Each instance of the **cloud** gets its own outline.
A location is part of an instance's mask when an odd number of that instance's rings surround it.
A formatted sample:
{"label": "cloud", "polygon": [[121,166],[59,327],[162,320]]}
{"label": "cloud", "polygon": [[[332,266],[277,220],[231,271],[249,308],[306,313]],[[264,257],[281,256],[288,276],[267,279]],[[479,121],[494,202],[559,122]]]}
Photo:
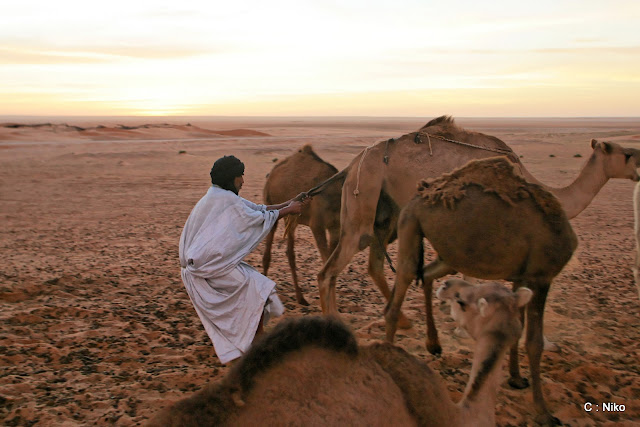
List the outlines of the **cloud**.
{"label": "cloud", "polygon": [[143,45],[114,45],[112,46],[79,46],[67,48],[32,48],[20,46],[12,47],[0,47],[0,64],[88,64],[112,62],[124,59],[180,59],[214,53],[211,49],[188,48],[175,46]]}

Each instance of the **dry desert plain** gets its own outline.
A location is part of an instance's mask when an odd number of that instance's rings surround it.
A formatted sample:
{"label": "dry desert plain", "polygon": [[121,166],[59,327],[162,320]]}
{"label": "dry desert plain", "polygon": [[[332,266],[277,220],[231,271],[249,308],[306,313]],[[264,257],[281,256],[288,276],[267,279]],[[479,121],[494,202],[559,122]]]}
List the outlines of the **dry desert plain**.
{"label": "dry desert plain", "polygon": [[[228,368],[220,364],[181,283],[178,259],[178,240],[189,211],[208,188],[211,162],[225,154],[235,154],[247,164],[242,197],[261,203],[265,177],[275,163],[309,142],[319,155],[341,169],[360,151],[375,142],[413,132],[434,117],[404,119],[346,118],[8,118],[0,119],[0,326],[0,424],[5,425],[141,425],[169,403],[188,395],[225,374]],[[546,307],[545,334],[560,346],[560,352],[544,352],[541,375],[548,403],[555,415],[569,425],[631,425],[640,423],[640,303],[631,270],[634,260],[632,181],[609,181],[585,211],[571,221],[580,242],[575,256],[553,283]],[[458,125],[501,138],[520,155],[525,166],[544,183],[558,187],[572,182],[591,152],[591,137],[640,149],[640,119],[458,119]],[[434,301],[444,354],[436,358],[425,350],[424,300],[421,290],[412,285],[403,306],[414,323],[414,328],[398,332],[396,343],[423,360],[440,373],[455,400],[460,397],[470,371],[472,340],[453,336],[454,325],[445,306]],[[337,289],[339,308],[361,344],[384,339],[383,298],[367,276],[366,251],[357,255],[339,277]],[[322,265],[308,228],[298,227],[297,256],[300,276],[310,307],[296,305],[280,227],[270,271],[291,317],[321,313],[315,276]],[[530,425],[534,416],[530,390],[512,390],[505,382],[499,390],[496,412],[498,425]],[[260,270],[263,244],[246,260]],[[624,411],[603,411],[603,403],[624,404]],[[521,345],[521,365],[528,374],[527,358]],[[393,282],[393,272],[386,266],[387,279]],[[395,263],[396,243],[389,248]],[[585,403],[592,403],[592,412],[585,411]]]}

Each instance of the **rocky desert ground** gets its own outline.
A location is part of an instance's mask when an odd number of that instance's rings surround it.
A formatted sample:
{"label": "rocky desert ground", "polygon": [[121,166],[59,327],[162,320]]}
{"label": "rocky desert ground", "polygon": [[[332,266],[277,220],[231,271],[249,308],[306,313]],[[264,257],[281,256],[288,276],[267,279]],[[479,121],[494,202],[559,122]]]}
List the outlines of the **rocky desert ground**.
{"label": "rocky desert ground", "polygon": [[[276,162],[309,142],[321,157],[341,169],[371,143],[413,132],[434,117],[404,119],[346,118],[12,118],[0,120],[0,409],[0,424],[9,426],[142,425],[159,410],[224,375],[228,367],[221,365],[180,280],[177,239],[192,207],[208,189],[211,163],[224,154],[234,154],[247,164],[242,197],[261,203],[265,177]],[[541,374],[548,404],[556,416],[570,426],[628,426],[640,424],[640,299],[632,277],[635,248],[631,180],[610,180],[587,209],[571,221],[580,243],[573,259],[553,283],[546,307],[545,335],[559,346],[559,352],[544,352]],[[555,187],[567,186],[575,178],[591,152],[592,137],[640,149],[640,119],[470,119],[458,118],[458,125],[498,137],[511,146],[538,180]],[[396,343],[423,360],[441,375],[455,400],[461,396],[471,366],[472,340],[453,336],[454,325],[445,306],[435,301],[443,354],[435,358],[425,350],[424,297],[414,285],[403,306],[415,327],[399,331]],[[367,251],[358,254],[338,278],[337,294],[342,318],[352,328],[361,344],[384,339],[383,298],[367,276]],[[322,265],[308,228],[297,228],[298,273],[310,306],[296,304],[280,226],[277,236],[270,273],[287,308],[286,318],[321,313],[315,276]],[[496,412],[499,426],[532,425],[533,413],[531,391],[510,389],[506,382],[500,387]],[[260,270],[263,244],[246,260]],[[625,406],[623,411],[603,411],[604,402]],[[520,347],[523,373],[529,373],[524,347]],[[390,245],[390,254],[395,263],[396,243]],[[393,283],[393,272],[386,266],[387,279]]]}

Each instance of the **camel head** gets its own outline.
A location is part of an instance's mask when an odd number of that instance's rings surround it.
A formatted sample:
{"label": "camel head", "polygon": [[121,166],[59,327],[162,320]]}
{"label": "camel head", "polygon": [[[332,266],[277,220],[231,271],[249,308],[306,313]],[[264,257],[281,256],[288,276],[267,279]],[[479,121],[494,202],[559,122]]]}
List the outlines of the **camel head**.
{"label": "camel head", "polygon": [[437,290],[437,297],[441,300],[450,302],[451,307],[451,314],[455,321],[477,341],[483,335],[491,334],[495,336],[503,337],[511,343],[516,342],[522,332],[522,327],[519,316],[519,309],[529,302],[533,294],[530,289],[523,287],[519,288],[515,293],[499,283],[491,282],[474,285],[460,279],[449,279]]}
{"label": "camel head", "polygon": [[595,156],[601,156],[604,163],[604,170],[607,178],[615,178],[630,179],[636,182],[640,181],[640,176],[638,175],[637,168],[640,167],[640,150],[631,148],[626,148],[611,142],[602,142],[592,139],[591,144]]}

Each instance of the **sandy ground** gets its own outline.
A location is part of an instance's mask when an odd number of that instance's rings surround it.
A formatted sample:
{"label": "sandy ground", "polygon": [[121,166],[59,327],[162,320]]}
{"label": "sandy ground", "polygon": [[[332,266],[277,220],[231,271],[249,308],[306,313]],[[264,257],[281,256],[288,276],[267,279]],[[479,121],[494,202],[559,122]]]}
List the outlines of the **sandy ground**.
{"label": "sandy ground", "polygon": [[[208,188],[211,163],[223,154],[235,154],[247,164],[242,196],[260,203],[265,177],[275,163],[306,143],[312,143],[318,154],[341,169],[359,152],[373,142],[415,131],[428,119],[171,119],[155,120],[135,118],[103,119],[0,120],[0,253],[0,420],[3,425],[140,425],[168,404],[195,391],[224,374],[227,368],[220,364],[180,281],[177,241],[190,210]],[[609,181],[590,206],[571,222],[580,240],[576,256],[554,282],[547,303],[544,333],[561,347],[560,353],[545,353],[542,362],[544,388],[550,409],[564,422],[573,425],[630,425],[640,423],[640,303],[631,270],[634,258],[632,182],[619,180]],[[573,180],[591,151],[590,138],[611,140],[640,149],[640,121],[615,119],[534,120],[458,119],[461,126],[500,137],[517,152],[528,169],[542,181],[553,186],[566,185]],[[470,370],[472,342],[451,336],[454,324],[437,301],[436,319],[444,349],[442,357],[433,357],[425,350],[424,304],[420,289],[411,288],[404,306],[415,327],[398,333],[397,344],[426,361],[441,374],[455,399],[460,397]],[[341,312],[362,343],[385,338],[381,317],[385,302],[366,274],[366,254],[359,253],[339,278],[337,290]],[[310,307],[299,307],[295,302],[281,231],[277,235],[270,273],[292,317],[320,313],[315,277],[321,265],[308,228],[299,227],[297,249],[299,272]],[[529,425],[533,416],[530,390],[512,390],[505,383],[498,392],[497,420],[500,425]],[[624,411],[602,412],[603,402],[624,405]],[[262,245],[247,260],[260,269]],[[586,402],[599,406],[599,412],[583,410]],[[525,353],[521,349],[523,372],[529,373]],[[19,123],[32,125],[51,121],[52,126],[14,126]],[[394,262],[397,247],[389,248]],[[391,282],[394,276],[387,266],[387,277]]]}

